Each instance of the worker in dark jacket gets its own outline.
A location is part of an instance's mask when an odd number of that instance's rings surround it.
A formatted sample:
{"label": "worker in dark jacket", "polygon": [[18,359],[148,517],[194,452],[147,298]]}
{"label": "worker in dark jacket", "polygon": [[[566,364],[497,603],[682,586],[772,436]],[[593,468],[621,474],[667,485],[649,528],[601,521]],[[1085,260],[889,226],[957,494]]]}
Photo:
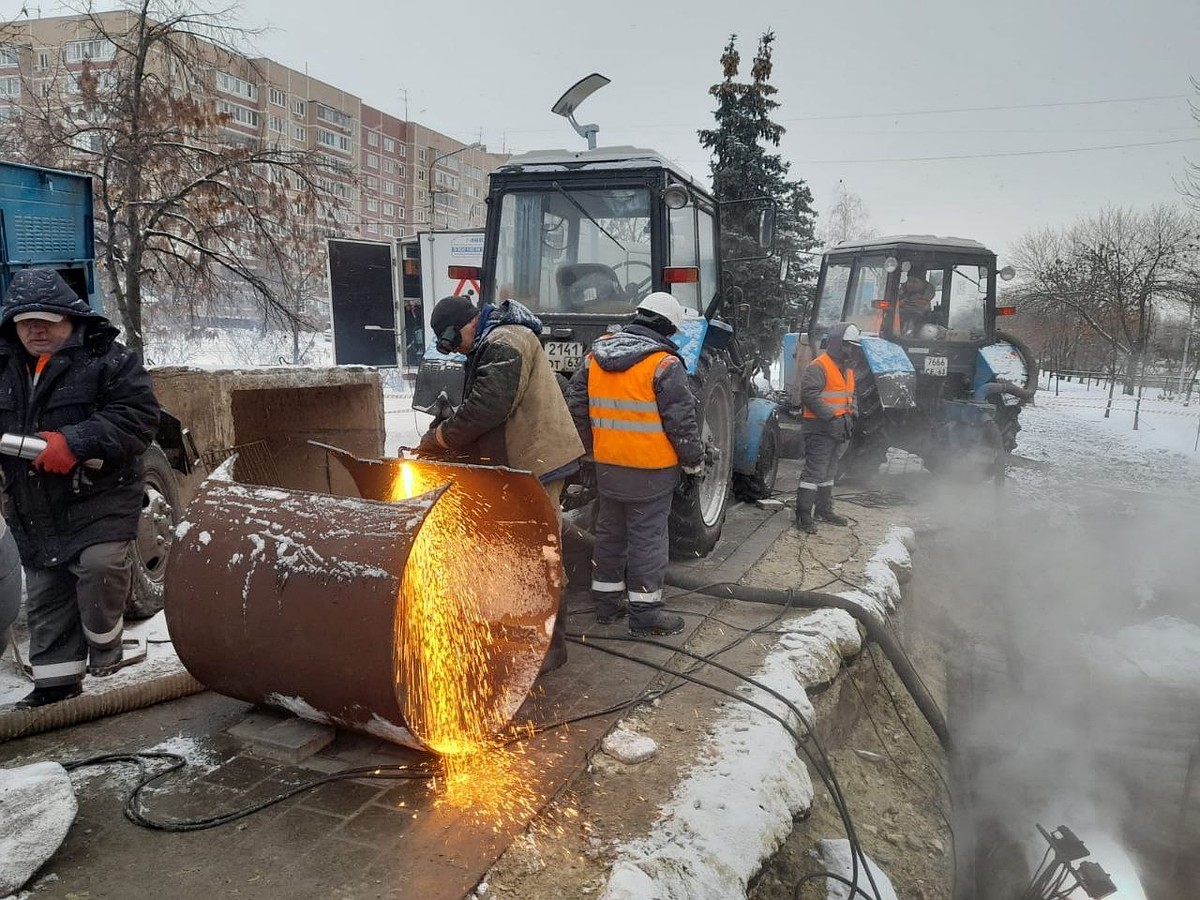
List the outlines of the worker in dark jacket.
{"label": "worker in dark jacket", "polygon": [[678,634],[683,628],[683,618],[663,612],[662,589],[668,558],[668,518],[681,471],[691,478],[703,472],[704,451],[696,414],[696,403],[681,356],[669,336],[677,332],[684,310],[671,294],[655,291],[642,300],[629,326],[597,340],[568,388],[567,401],[579,431],[595,460],[598,492],[593,563],[592,593],[598,623],[610,624],[626,614],[621,603],[628,597],[629,633],[640,636]]}
{"label": "worker in dark jacket", "polygon": [[817,533],[813,511],[815,502],[815,518],[837,526],[847,526],[847,520],[833,511],[832,494],[837,463],[853,433],[857,411],[853,365],[853,354],[860,342],[859,328],[852,323],[839,323],[829,331],[825,350],[806,367],[801,380],[801,393],[805,456],[797,497],[797,526],[809,534]]}
{"label": "worker in dark jacket", "polygon": [[136,355],[115,340],[118,330],[81,300],[54,269],[28,269],[14,274],[0,316],[0,431],[44,439],[46,447],[33,460],[1,456],[8,523],[13,532],[25,570],[29,652],[35,687],[17,706],[36,707],[80,694],[84,672],[96,676],[112,675],[122,664],[123,611],[131,588],[130,542],[136,537],[145,492],[141,456],[155,436],[160,411],[148,375]]}
{"label": "worker in dark jacket", "polygon": [[[543,323],[515,299],[476,308],[467,297],[458,296],[441,299],[431,313],[431,326],[441,351],[467,354],[463,401],[453,413],[433,426],[423,437],[417,449],[422,453],[491,465],[502,465],[529,471],[543,484],[557,517],[561,517],[560,499],[565,480],[578,469],[584,450],[539,337]],[[549,650],[541,670],[546,673],[567,661],[565,594],[561,593]]]}

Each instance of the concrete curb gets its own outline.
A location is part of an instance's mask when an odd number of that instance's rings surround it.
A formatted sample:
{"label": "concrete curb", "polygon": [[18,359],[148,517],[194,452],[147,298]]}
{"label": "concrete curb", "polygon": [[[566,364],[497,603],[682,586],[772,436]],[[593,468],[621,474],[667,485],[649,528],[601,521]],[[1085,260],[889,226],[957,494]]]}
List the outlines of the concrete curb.
{"label": "concrete curb", "polygon": [[[747,883],[792,832],[795,817],[810,809],[814,795],[812,781],[789,736],[779,724],[744,705],[731,703],[709,732],[702,752],[705,762],[695,767],[677,787],[648,833],[620,846],[601,900],[728,900],[746,897]],[[806,689],[835,680],[844,660],[862,651],[862,636],[854,619],[842,610],[821,610],[792,621],[753,677],[788,698],[809,719],[815,714]],[[892,526],[867,564],[864,590],[842,593],[884,615],[900,601],[900,585],[910,577],[915,537],[911,529]],[[754,699],[791,721],[793,717],[779,701],[759,696]],[[712,803],[715,797],[731,798],[729,803]]]}

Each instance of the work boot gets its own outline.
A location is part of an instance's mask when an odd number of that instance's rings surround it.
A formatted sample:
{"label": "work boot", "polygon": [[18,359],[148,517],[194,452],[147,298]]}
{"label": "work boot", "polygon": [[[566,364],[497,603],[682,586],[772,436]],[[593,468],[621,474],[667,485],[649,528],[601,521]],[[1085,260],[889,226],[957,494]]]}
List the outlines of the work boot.
{"label": "work boot", "polygon": [[566,625],[567,621],[567,607],[565,595],[561,595],[548,651],[539,671],[539,675],[543,675],[560,667],[566,663],[567,657]]}
{"label": "work boot", "polygon": [[809,534],[817,534],[817,528],[813,519],[813,506],[816,499],[816,492],[813,488],[798,488],[797,495],[796,518],[798,528],[802,531]]}
{"label": "work boot", "polygon": [[82,694],[82,685],[78,682],[68,684],[45,687],[36,687],[27,695],[14,704],[15,709],[29,709],[36,708],[66,700]]}
{"label": "work boot", "polygon": [[592,596],[597,623],[603,625],[609,625],[614,623],[625,616],[627,612],[626,606],[627,602],[625,591],[600,591],[592,590]]}
{"label": "work boot", "polygon": [[114,674],[121,668],[123,660],[123,645],[119,642],[115,647],[108,649],[89,648],[89,659],[87,667],[87,674],[97,677],[104,677]]}
{"label": "work boot", "polygon": [[663,609],[663,603],[661,601],[646,603],[630,603],[628,632],[633,636],[667,636],[681,633],[684,628],[684,619],[677,615],[666,613]]}
{"label": "work boot", "polygon": [[837,526],[845,526],[849,524],[846,518],[837,514],[833,511],[832,492],[832,486],[824,486],[817,489],[815,518],[827,523]]}

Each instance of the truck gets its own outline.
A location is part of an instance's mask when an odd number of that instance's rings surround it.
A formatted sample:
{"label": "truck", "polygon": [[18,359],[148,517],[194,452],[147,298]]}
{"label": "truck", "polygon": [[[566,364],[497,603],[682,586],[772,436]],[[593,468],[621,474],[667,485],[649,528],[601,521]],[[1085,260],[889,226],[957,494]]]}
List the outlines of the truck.
{"label": "truck", "polygon": [[[98,312],[102,312],[101,295],[96,276],[92,182],[88,175],[0,161],[0,286],[6,292],[14,273],[28,267],[53,267],[68,284]],[[189,433],[177,417],[163,409],[156,440],[144,456],[146,484],[138,535],[130,550],[133,567],[133,589],[126,608],[127,618],[143,618],[154,614],[163,607],[166,560],[182,508],[177,478],[191,474],[199,459]]]}
{"label": "truck", "polygon": [[[998,329],[998,320],[1016,313],[1015,307],[997,304],[997,280],[1010,280],[1016,273],[1011,267],[997,269],[997,255],[976,240],[928,235],[903,235],[840,243],[823,254],[816,295],[806,333],[800,336],[796,375],[819,352],[824,337],[836,322],[855,323],[863,335],[855,376],[859,413],[854,435],[840,465],[843,473],[876,471],[891,446],[916,454],[931,471],[953,470],[964,475],[1002,478],[1006,456],[1016,447],[1020,412],[1033,398],[1037,383],[1037,359],[1019,338]],[[790,412],[798,416],[798,398],[793,391]]]}
{"label": "truck", "polygon": [[[747,497],[764,496],[772,490],[778,463],[779,436],[774,402],[756,395],[749,366],[741,354],[731,320],[737,273],[731,253],[722,253],[722,216],[734,213],[691,176],[655,151],[625,146],[572,151],[538,151],[515,157],[491,173],[481,267],[476,270],[481,301],[494,303],[513,298],[530,308],[544,322],[543,347],[563,385],[581,365],[593,341],[630,320],[639,301],[652,291],[670,291],[688,312],[676,340],[690,376],[707,451],[704,472],[695,490],[676,493],[668,529],[674,556],[704,556],[714,547],[721,533],[731,486]],[[418,373],[413,407],[435,415],[461,402],[461,361],[428,361]],[[754,259],[770,253],[773,205],[764,199],[756,216],[743,204],[735,215],[740,222],[754,220]],[[587,465],[582,475],[565,490],[565,509],[582,509],[595,495]]]}
{"label": "truck", "polygon": [[437,351],[431,337],[430,318],[433,307],[440,298],[453,295],[479,297],[480,285],[474,273],[482,264],[484,234],[482,229],[420,232],[400,239],[398,257],[401,272],[397,321],[402,324],[403,348],[398,348],[405,366],[417,368],[429,350]]}

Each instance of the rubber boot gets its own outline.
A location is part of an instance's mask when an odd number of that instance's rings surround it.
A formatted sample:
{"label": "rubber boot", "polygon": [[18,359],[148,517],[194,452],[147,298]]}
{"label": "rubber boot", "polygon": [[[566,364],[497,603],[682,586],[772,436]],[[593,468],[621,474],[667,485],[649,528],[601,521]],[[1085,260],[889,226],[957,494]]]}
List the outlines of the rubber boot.
{"label": "rubber boot", "polygon": [[815,518],[832,525],[839,526],[848,526],[848,520],[844,517],[837,514],[833,511],[832,486],[821,486],[817,491]]}
{"label": "rubber boot", "polygon": [[802,531],[809,534],[817,534],[817,529],[812,514],[814,503],[816,499],[816,490],[809,488],[799,488],[797,494],[796,519],[798,528]]}
{"label": "rubber boot", "polygon": [[592,596],[597,623],[603,625],[609,625],[614,623],[625,616],[627,612],[626,606],[627,602],[625,591],[598,591],[592,590]]}
{"label": "rubber boot", "polygon": [[35,687],[29,694],[14,703],[14,709],[27,709],[36,708],[55,703],[80,695],[82,691],[82,685],[78,682],[68,684],[44,687]]}
{"label": "rubber boot", "polygon": [[123,655],[123,643],[118,643],[115,647],[104,649],[89,647],[89,659],[87,667],[87,673],[95,677],[105,677],[114,674],[122,667]]}
{"label": "rubber boot", "polygon": [[539,671],[539,675],[543,675],[560,667],[566,663],[567,657],[566,627],[567,621],[567,605],[564,592],[560,597],[558,608],[547,654]]}
{"label": "rubber boot", "polygon": [[667,636],[681,633],[684,628],[684,619],[677,615],[666,613],[663,609],[663,603],[661,601],[646,603],[629,603],[629,634],[633,636]]}

